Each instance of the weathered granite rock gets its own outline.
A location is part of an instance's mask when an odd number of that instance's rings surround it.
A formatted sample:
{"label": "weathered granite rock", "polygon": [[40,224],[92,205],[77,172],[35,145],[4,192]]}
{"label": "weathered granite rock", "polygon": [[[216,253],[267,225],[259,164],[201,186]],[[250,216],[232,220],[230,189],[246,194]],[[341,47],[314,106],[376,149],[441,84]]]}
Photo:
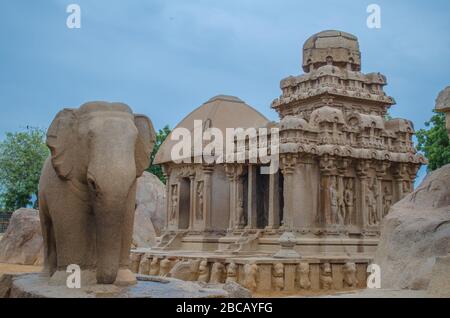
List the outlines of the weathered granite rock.
{"label": "weathered granite rock", "polygon": [[428,175],[418,189],[393,206],[383,221],[380,241],[374,262],[381,267],[381,288],[427,289],[432,275],[433,268],[437,258],[447,255],[450,237],[450,165],[446,165]]}
{"label": "weathered granite rock", "polygon": [[438,257],[432,271],[431,278],[428,288],[427,292],[429,296],[436,297],[441,297],[450,298],[450,250],[448,256],[442,257]]}
{"label": "weathered granite rock", "polygon": [[11,218],[10,223],[6,232],[3,236],[0,242],[0,262],[5,263],[28,265],[39,265],[43,263],[43,243],[39,218],[39,212],[36,210],[23,208],[14,212]]}
{"label": "weathered granite rock", "polygon": [[135,219],[134,223],[133,244],[136,247],[150,247],[156,244],[156,236],[160,236],[165,220],[165,200],[165,186],[155,175],[145,172],[137,181],[136,206]]}
{"label": "weathered granite rock", "polygon": [[0,298],[8,298],[9,296],[12,284],[12,280],[14,276],[15,275],[9,274],[2,274],[4,275],[0,275]]}

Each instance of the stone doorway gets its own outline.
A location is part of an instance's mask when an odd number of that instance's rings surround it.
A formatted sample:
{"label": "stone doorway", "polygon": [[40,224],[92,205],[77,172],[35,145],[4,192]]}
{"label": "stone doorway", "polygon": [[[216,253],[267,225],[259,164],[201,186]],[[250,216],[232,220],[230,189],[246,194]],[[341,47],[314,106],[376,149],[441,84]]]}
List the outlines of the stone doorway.
{"label": "stone doorway", "polygon": [[264,229],[268,225],[269,209],[269,174],[261,174],[261,167],[258,167],[257,171],[258,171],[256,178],[257,190],[257,200],[256,204],[257,208],[257,229]]}

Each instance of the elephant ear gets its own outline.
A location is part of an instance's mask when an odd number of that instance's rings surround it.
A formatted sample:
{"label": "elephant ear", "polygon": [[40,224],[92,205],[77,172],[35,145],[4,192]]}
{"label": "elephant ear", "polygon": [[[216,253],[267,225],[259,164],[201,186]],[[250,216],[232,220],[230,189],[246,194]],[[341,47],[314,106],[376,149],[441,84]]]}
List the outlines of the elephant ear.
{"label": "elephant ear", "polygon": [[152,123],[149,118],[143,115],[136,114],[134,120],[136,126],[138,130],[138,137],[136,142],[135,155],[136,167],[136,171],[137,177],[140,177],[143,173],[150,165],[150,157],[154,146],[156,142],[156,134]]}
{"label": "elephant ear", "polygon": [[66,180],[70,179],[74,164],[74,155],[69,153],[76,148],[76,134],[77,118],[74,109],[64,109],[57,114],[47,132],[47,138],[46,142],[51,152],[51,160],[54,168],[58,176],[63,179]]}

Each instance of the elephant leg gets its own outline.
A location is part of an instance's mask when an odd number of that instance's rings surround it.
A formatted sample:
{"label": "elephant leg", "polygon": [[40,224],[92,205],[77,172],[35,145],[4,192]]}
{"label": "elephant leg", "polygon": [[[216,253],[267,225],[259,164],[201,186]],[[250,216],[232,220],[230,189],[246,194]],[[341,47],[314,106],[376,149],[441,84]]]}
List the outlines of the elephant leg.
{"label": "elephant leg", "polygon": [[136,184],[131,188],[127,201],[127,210],[124,219],[123,229],[122,236],[121,251],[119,269],[115,284],[120,285],[128,285],[136,283],[136,279],[134,275],[129,268],[130,264],[130,253],[132,241],[134,220],[135,208]]}
{"label": "elephant leg", "polygon": [[89,269],[95,267],[95,221],[88,205],[70,193],[67,192],[62,195],[49,206],[50,215],[51,215],[55,238],[56,238],[57,258],[57,269],[61,271],[65,271],[68,265],[74,264],[80,266],[81,269]]}
{"label": "elephant leg", "polygon": [[57,265],[56,243],[55,238],[53,226],[48,212],[48,208],[44,196],[39,195],[39,210],[41,225],[42,234],[44,246],[44,272],[51,276],[56,271]]}

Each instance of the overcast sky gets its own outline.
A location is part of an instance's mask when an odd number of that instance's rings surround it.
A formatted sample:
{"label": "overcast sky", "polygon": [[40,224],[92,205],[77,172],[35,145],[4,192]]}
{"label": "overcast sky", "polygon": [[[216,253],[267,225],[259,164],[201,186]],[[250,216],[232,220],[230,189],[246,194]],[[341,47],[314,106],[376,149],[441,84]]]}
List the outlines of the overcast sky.
{"label": "overcast sky", "polygon": [[[159,1],[145,0],[43,0],[39,1],[0,0],[0,98],[0,139],[8,131],[19,131],[28,125],[46,128],[58,110],[64,107],[77,107],[84,102],[92,100],[122,101],[130,105],[135,111],[149,115],[157,129],[167,124],[172,127],[191,111],[214,95],[225,94],[238,96],[271,119],[276,121],[277,115],[270,107],[270,102],[280,94],[279,81],[286,76],[301,74],[301,49],[305,40],[313,34],[326,29],[335,29],[350,32],[359,38],[362,55],[362,72],[382,72],[389,79],[386,91],[398,101],[391,111],[393,116],[411,119],[418,130],[431,116],[435,98],[441,89],[450,84],[450,1],[426,1],[396,0],[384,1],[332,0],[298,1],[227,0],[215,1],[163,0]],[[376,2],[381,8],[381,29],[369,29],[366,24],[367,6]],[[66,8],[71,2],[81,6],[81,29],[68,29]]]}

